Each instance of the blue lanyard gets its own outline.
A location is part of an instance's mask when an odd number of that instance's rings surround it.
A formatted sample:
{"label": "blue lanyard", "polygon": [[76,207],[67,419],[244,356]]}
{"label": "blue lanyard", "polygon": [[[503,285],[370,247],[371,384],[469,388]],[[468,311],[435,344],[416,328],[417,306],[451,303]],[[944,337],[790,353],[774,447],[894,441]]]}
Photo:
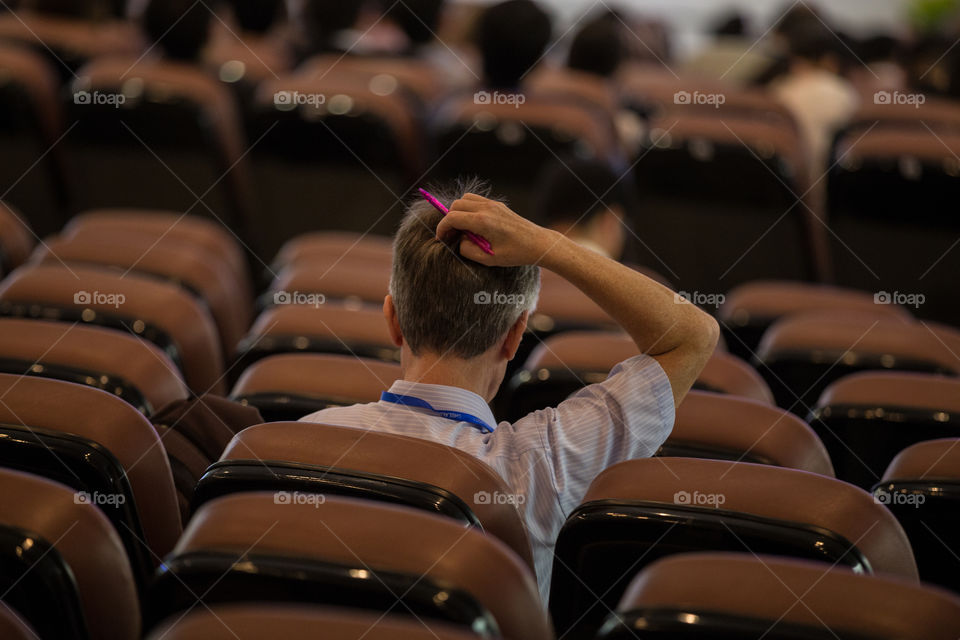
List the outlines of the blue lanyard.
{"label": "blue lanyard", "polygon": [[389,402],[405,406],[415,407],[424,409],[444,418],[460,422],[467,422],[484,433],[492,433],[495,429],[481,419],[469,413],[454,411],[436,409],[427,402],[417,397],[392,393],[384,390],[381,395],[381,401]]}

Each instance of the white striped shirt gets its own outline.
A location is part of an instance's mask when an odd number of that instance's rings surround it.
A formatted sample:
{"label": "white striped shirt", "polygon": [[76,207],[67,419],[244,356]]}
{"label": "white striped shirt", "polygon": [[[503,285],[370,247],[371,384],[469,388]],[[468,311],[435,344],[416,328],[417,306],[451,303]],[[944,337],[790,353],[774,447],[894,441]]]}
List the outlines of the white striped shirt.
{"label": "white striped shirt", "polygon": [[[484,433],[467,422],[457,422],[421,409],[384,401],[320,410],[300,420],[347,427],[366,428],[402,435],[417,437],[457,448],[472,455],[495,469],[513,490],[530,538],[542,601],[547,604],[555,541],[567,516],[580,504],[591,482],[605,468],[625,460],[652,456],[672,430],[675,414],[672,390],[666,374],[654,359],[641,354],[617,365],[603,382],[586,386],[555,407],[536,411],[514,423],[500,422],[493,433]],[[417,397],[438,410],[466,412],[492,425],[497,423],[487,403],[478,394],[456,387],[398,380],[389,388],[392,393]]]}

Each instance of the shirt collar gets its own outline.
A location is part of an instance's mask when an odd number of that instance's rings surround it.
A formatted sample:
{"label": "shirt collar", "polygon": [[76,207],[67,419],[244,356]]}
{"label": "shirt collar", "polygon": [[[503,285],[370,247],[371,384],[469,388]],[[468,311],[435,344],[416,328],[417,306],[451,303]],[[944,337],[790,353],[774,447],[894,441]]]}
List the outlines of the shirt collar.
{"label": "shirt collar", "polygon": [[442,385],[412,382],[404,380],[396,380],[389,389],[391,393],[416,397],[427,402],[436,409],[448,411],[456,411],[468,413],[484,421],[492,428],[496,428],[497,422],[488,405],[482,397],[471,391],[458,387]]}

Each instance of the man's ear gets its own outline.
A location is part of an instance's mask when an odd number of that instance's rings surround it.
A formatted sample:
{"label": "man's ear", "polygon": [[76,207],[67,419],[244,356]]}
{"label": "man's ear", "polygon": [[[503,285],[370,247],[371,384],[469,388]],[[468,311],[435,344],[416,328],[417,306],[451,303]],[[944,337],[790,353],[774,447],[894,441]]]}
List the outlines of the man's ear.
{"label": "man's ear", "polygon": [[385,317],[392,342],[398,347],[402,346],[403,342],[403,338],[392,296],[388,294],[385,297],[383,305],[383,312]]}
{"label": "man's ear", "polygon": [[518,349],[527,325],[529,315],[529,311],[524,311],[514,324],[510,328],[503,342],[501,355],[508,361],[513,359]]}

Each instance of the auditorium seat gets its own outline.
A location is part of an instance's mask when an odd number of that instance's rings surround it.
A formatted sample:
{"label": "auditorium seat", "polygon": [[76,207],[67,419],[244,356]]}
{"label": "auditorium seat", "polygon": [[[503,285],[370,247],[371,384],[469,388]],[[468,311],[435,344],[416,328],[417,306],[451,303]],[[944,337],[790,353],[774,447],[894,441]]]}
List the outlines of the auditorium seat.
{"label": "auditorium seat", "polygon": [[362,260],[326,258],[321,261],[295,263],[285,268],[276,275],[267,292],[260,300],[264,307],[283,299],[283,293],[289,294],[291,303],[298,304],[293,296],[294,292],[302,294],[322,294],[324,303],[328,300],[339,300],[382,305],[388,291],[390,276],[390,264],[377,264]]}
{"label": "auditorium seat", "polygon": [[862,102],[845,128],[845,133],[862,133],[866,130],[877,127],[882,130],[907,129],[926,131],[926,126],[938,133],[960,133],[960,106],[956,101],[925,94],[923,104],[891,101],[884,102],[872,100]]}
{"label": "auditorium seat", "polygon": [[98,207],[147,207],[186,212],[214,219],[232,228],[249,245],[247,212],[252,198],[246,156],[247,148],[233,94],[214,77],[196,66],[150,57],[141,60],[121,56],[96,59],[79,70],[70,87],[76,96],[82,91],[104,99],[70,100],[66,116],[74,125],[64,142],[76,210]]}
{"label": "auditorium seat", "polygon": [[67,485],[79,492],[86,492],[89,501],[98,506],[111,521],[124,545],[136,578],[142,584],[160,558],[172,548],[181,530],[170,465],[159,437],[148,420],[125,402],[100,390],[56,380],[0,374],[0,420],[4,437],[0,439],[0,467],[36,474]]}
{"label": "auditorium seat", "polygon": [[279,637],[289,640],[312,640],[319,637],[329,640],[475,640],[483,637],[448,623],[412,618],[399,611],[385,615],[339,608],[312,606],[300,604],[268,604],[232,605],[228,604],[207,608],[198,607],[184,616],[176,615],[156,628],[146,640],[272,640]]}
{"label": "auditorium seat", "polygon": [[960,372],[960,331],[923,322],[906,322],[901,319],[848,311],[806,312],[786,317],[774,323],[764,334],[754,360],[755,364],[772,389],[778,405],[805,417],[819,396],[829,384],[848,374],[866,370],[894,370],[956,375]]}
{"label": "auditorium seat", "polygon": [[39,264],[21,267],[0,283],[0,315],[72,322],[83,322],[119,330],[141,337],[159,346],[180,368],[189,387],[196,393],[224,393],[223,364],[216,327],[207,309],[187,292],[178,286],[140,275],[129,274],[124,277],[101,269],[76,265],[69,267]]}
{"label": "auditorium seat", "polygon": [[381,392],[388,389],[401,375],[399,364],[347,355],[303,353],[269,356],[254,363],[242,373],[231,393],[231,398],[244,404],[256,407],[267,422],[296,420],[310,413],[329,407],[379,401]]}
{"label": "auditorium seat", "polygon": [[0,201],[0,275],[7,273],[25,261],[29,255],[36,241],[28,223],[21,213],[9,204]]}
{"label": "auditorium seat", "polygon": [[[906,531],[913,547],[921,579],[927,582],[938,584],[960,593],[960,561],[953,546],[960,537],[960,440],[955,437],[919,442],[906,448],[895,457],[873,489],[875,499],[892,511]],[[957,414],[946,413],[946,418]]]}
{"label": "auditorium seat", "polygon": [[399,348],[393,344],[381,308],[370,305],[356,305],[333,302],[326,302],[318,306],[290,304],[280,304],[269,307],[257,317],[247,335],[238,347],[234,370],[239,373],[261,358],[272,354],[309,352],[332,353],[371,358],[399,363]]}
{"label": "auditorium seat", "polygon": [[614,607],[634,574],[658,558],[688,551],[744,551],[775,554],[834,563],[862,573],[892,574],[916,583],[917,570],[907,537],[894,517],[867,492],[832,478],[799,470],[757,464],[683,458],[651,458],[626,461],[608,468],[593,481],[579,507],[570,514],[557,539],[549,606],[559,634],[571,631],[570,638],[589,637]]}
{"label": "auditorium seat", "polygon": [[620,98],[613,82],[609,79],[593,73],[562,67],[553,67],[541,65],[534,69],[524,81],[524,89],[539,98],[547,99],[551,97],[559,101],[577,101],[608,113],[611,118],[615,118],[620,108]]}
{"label": "auditorium seat", "polygon": [[[228,493],[268,490],[353,497],[400,504],[450,517],[465,525],[475,525],[504,542],[532,568],[530,545],[522,518],[515,504],[495,499],[513,493],[502,478],[486,464],[455,448],[417,438],[377,432],[373,424],[369,430],[301,422],[279,422],[250,427],[235,436],[217,463],[211,466],[198,484],[195,498],[198,504]],[[477,499],[485,493],[487,500]]]}
{"label": "auditorium seat", "polygon": [[301,67],[305,73],[320,76],[330,73],[334,70],[362,78],[371,90],[379,94],[391,95],[395,92],[403,92],[417,99],[419,108],[428,108],[444,95],[447,89],[445,79],[438,69],[427,61],[415,57],[364,55],[360,56],[332,54],[322,54],[305,60]]}
{"label": "auditorium seat", "polygon": [[0,604],[0,636],[13,640],[37,640],[38,636],[36,631],[32,628],[26,620],[6,603]]}
{"label": "auditorium seat", "polygon": [[[605,380],[609,372],[616,364],[639,354],[639,349],[627,333],[592,331],[566,331],[549,337],[534,348],[521,369],[510,378],[504,390],[506,403],[509,408],[510,419],[515,420],[533,411],[558,404],[569,395],[586,385]],[[767,404],[772,404],[772,394],[764,381],[748,364],[725,352],[716,350],[699,376],[694,388],[746,397]]]}
{"label": "auditorium seat", "polygon": [[3,373],[57,379],[97,388],[117,396],[148,417],[156,410],[173,401],[188,398],[189,392],[174,364],[157,346],[127,333],[88,325],[32,319],[0,318],[0,369]]}
{"label": "auditorium seat", "polygon": [[916,442],[960,435],[960,378],[908,372],[869,371],[843,377],[825,389],[809,417],[810,424],[826,445],[840,478],[867,489],[875,485],[898,452]]}
{"label": "auditorium seat", "polygon": [[60,105],[58,81],[55,71],[43,56],[23,47],[0,42],[0,144],[3,150],[3,161],[0,165],[0,193],[6,203],[28,213],[31,225],[40,237],[55,231],[63,224],[67,203],[65,172],[61,150],[56,141],[65,134],[64,120]]}
{"label": "auditorium seat", "polygon": [[789,281],[760,280],[746,283],[729,291],[719,308],[717,316],[731,352],[748,361],[754,356],[764,332],[774,322],[782,317],[806,311],[853,311],[900,318],[907,320],[912,317],[909,310],[898,304],[877,304],[875,295],[868,292],[826,285]]}
{"label": "auditorium seat", "polygon": [[814,431],[795,415],[755,400],[735,396],[695,390],[689,392],[676,411],[676,422],[670,435],[657,453],[658,456],[700,458],[748,462],[792,468],[828,476],[835,475],[826,449]]}
{"label": "auditorium seat", "polygon": [[633,580],[614,613],[610,614],[598,640],[709,638],[765,638],[769,640],[862,640],[888,638],[927,640],[952,640],[960,631],[960,598],[944,590],[886,577],[859,575],[843,567],[766,555],[757,556],[746,553],[697,553],[675,556],[655,562]]}
{"label": "auditorium seat", "polygon": [[392,263],[393,241],[391,237],[382,235],[340,231],[317,231],[298,235],[285,242],[278,252],[271,265],[272,270],[279,272],[284,267],[304,261],[310,261],[313,257],[342,256],[350,256],[358,259],[367,260],[373,263],[390,265]]}
{"label": "auditorium seat", "polygon": [[78,500],[75,490],[51,480],[9,469],[0,469],[0,581],[3,591],[3,610],[8,611],[0,625],[4,638],[18,638],[6,630],[15,623],[10,610],[14,610],[37,634],[23,637],[71,640],[135,640],[140,637],[141,619],[134,577],[120,538],[106,517],[94,505]]}
{"label": "auditorium seat", "polygon": [[205,606],[236,601],[310,602],[380,612],[410,613],[428,624],[435,621],[454,624],[481,634],[536,640],[553,639],[549,622],[539,599],[535,578],[519,557],[497,539],[450,519],[408,508],[360,500],[313,494],[313,502],[278,501],[276,494],[261,492],[226,496],[204,505],[196,514],[159,574],[154,595],[159,614],[168,614],[194,606],[202,593]]}
{"label": "auditorium seat", "polygon": [[224,356],[229,357],[249,326],[252,312],[252,300],[243,296],[243,291],[237,287],[233,272],[227,264],[169,236],[158,238],[149,233],[141,233],[125,230],[98,230],[85,232],[81,229],[65,237],[58,236],[47,240],[33,255],[34,262],[77,264],[109,268],[121,273],[139,273],[159,278],[182,287],[209,307],[217,327]]}

